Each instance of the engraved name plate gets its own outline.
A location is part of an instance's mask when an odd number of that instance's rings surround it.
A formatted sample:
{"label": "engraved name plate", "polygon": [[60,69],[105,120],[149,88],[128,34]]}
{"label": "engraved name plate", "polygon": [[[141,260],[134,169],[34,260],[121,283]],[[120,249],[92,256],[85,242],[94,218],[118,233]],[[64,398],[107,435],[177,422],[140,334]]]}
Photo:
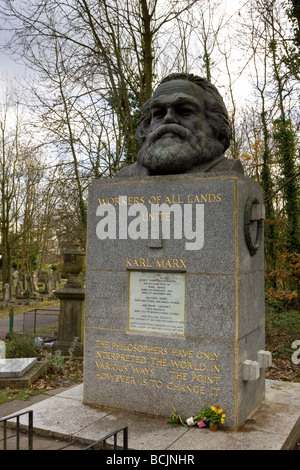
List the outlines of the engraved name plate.
{"label": "engraved name plate", "polygon": [[184,335],[184,317],[185,295],[185,274],[177,273],[139,272],[135,271],[130,273],[130,292],[129,321],[129,330],[134,331],[158,333],[163,334]]}

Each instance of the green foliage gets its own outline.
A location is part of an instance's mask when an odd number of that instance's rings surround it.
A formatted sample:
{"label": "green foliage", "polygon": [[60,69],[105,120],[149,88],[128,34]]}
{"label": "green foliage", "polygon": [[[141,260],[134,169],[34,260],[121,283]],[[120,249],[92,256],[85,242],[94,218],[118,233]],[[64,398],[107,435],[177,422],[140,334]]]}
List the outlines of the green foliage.
{"label": "green foliage", "polygon": [[53,355],[52,353],[46,355],[46,357],[48,361],[48,366],[53,368],[56,371],[63,371],[64,369],[64,358],[60,350],[56,350]]}
{"label": "green foliage", "polygon": [[286,120],[283,116],[275,121],[275,126],[274,139],[277,146],[278,160],[281,167],[282,177],[282,181],[281,183],[285,198],[285,205],[284,210],[287,217],[287,229],[286,233],[287,237],[287,248],[290,253],[298,253],[300,246],[300,215],[299,192],[299,187],[297,179],[297,172],[295,160],[296,158],[296,140],[291,120]]}
{"label": "green foliage", "polygon": [[[65,358],[60,350],[57,350],[53,353],[48,353],[47,352],[46,357],[48,361],[48,368],[52,368],[55,372],[61,372],[65,370]],[[74,364],[74,356],[78,340],[80,339],[78,337],[74,337],[72,342],[68,351],[69,354],[68,365],[71,366]]]}
{"label": "green foliage", "polygon": [[300,331],[300,313],[292,310],[288,311],[284,302],[267,298],[266,301],[266,324],[267,328],[272,329],[276,329],[280,330],[285,333],[293,335]]}
{"label": "green foliage", "polygon": [[69,355],[69,361],[70,365],[72,363],[74,359],[74,355],[76,348],[76,346],[79,340],[79,337],[74,337],[70,346],[69,351],[68,349]]}
{"label": "green foliage", "polygon": [[292,24],[293,34],[293,43],[289,45],[288,49],[288,53],[283,58],[284,62],[288,67],[291,73],[297,78],[299,78],[300,70],[300,57],[299,53],[300,49],[300,0],[289,0],[287,4],[288,6],[286,10],[287,15]]}
{"label": "green foliage", "polygon": [[272,299],[267,296],[266,303],[266,348],[271,351],[274,357],[279,357],[282,359],[290,359],[292,354],[294,351],[291,347],[292,344],[298,337],[300,329],[300,314],[298,310],[287,309],[285,301]]}
{"label": "green foliage", "polygon": [[31,334],[24,334],[26,335],[18,334],[13,334],[6,343],[6,358],[19,358],[38,357],[38,349],[35,345],[35,336]]}
{"label": "green foliage", "polygon": [[183,417],[175,411],[170,415],[168,422],[173,426],[177,426],[180,424],[185,427],[188,427]]}

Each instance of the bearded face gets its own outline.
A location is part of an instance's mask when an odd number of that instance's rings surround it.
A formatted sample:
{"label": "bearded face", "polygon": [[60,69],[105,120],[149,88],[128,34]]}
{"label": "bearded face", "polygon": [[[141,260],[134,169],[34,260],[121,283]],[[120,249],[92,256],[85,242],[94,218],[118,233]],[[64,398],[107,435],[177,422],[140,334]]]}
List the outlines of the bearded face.
{"label": "bearded face", "polygon": [[159,86],[153,96],[151,104],[151,120],[148,133],[138,156],[138,163],[148,169],[151,174],[161,174],[185,172],[196,166],[207,162],[222,154],[223,146],[213,135],[212,131],[208,124],[205,112],[204,100],[199,92],[199,86],[185,80],[175,80]]}
{"label": "bearded face", "polygon": [[141,165],[147,168],[151,174],[165,174],[185,172],[196,166],[209,161],[222,154],[222,146],[217,140],[210,138],[203,132],[199,131],[194,134],[187,129],[177,124],[163,124],[160,128],[153,132],[148,134],[145,142],[138,155],[137,161]]}

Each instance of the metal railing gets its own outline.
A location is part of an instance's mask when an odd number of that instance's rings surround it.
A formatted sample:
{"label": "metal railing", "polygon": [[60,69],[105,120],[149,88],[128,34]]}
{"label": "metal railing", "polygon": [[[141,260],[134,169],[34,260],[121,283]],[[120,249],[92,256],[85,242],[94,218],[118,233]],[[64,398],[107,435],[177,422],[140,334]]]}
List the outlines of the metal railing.
{"label": "metal railing", "polygon": [[[23,312],[23,335],[25,331],[26,315],[30,315],[28,314],[34,315],[34,319],[33,332],[35,335],[36,331],[37,322],[36,319],[37,315],[53,316],[57,316],[57,321],[60,315],[60,311],[58,307],[58,309],[45,308],[47,309],[33,309],[26,312]],[[49,313],[51,312],[57,312],[55,313]]]}
{"label": "metal railing", "polygon": [[[116,449],[124,450],[128,450],[128,427],[125,427],[120,429],[109,434],[108,434],[98,441],[86,447],[84,450],[99,450],[105,448],[107,439],[108,439],[113,436],[113,450],[118,450]],[[118,448],[117,439],[117,435],[122,432],[123,432],[123,446]],[[111,445],[109,445],[109,448],[111,448]]]}
{"label": "metal railing", "polygon": [[33,410],[28,410],[30,411],[21,412],[14,415],[12,415],[8,417],[0,419],[0,423],[3,423],[3,450],[7,450],[7,421],[16,418],[16,450],[20,450],[20,416],[27,414],[28,414],[28,450],[33,450]]}

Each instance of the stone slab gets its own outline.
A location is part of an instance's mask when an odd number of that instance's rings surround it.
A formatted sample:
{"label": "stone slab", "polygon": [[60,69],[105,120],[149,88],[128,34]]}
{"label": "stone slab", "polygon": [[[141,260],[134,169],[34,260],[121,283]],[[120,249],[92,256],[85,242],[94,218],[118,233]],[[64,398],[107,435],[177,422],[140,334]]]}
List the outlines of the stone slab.
{"label": "stone slab", "polygon": [[[104,407],[91,407],[83,404],[83,385],[77,385],[55,396],[42,401],[22,410],[33,409],[33,419],[34,431],[38,434],[56,436],[82,442],[95,442],[111,431],[115,431],[125,426],[129,426],[129,448],[136,451],[149,450],[187,451],[208,450],[284,450],[293,449],[300,436],[300,384],[280,381],[266,380],[266,390],[265,399],[238,430],[220,429],[214,434],[205,428],[201,429],[170,426],[165,418]],[[20,417],[21,424],[26,430],[27,422],[25,417]]]}
{"label": "stone slab", "polygon": [[37,361],[37,358],[13,358],[9,359],[0,359],[0,378],[22,377]]}
{"label": "stone slab", "polygon": [[48,361],[43,360],[41,361],[35,361],[25,373],[21,376],[4,377],[0,377],[0,388],[9,387],[24,388],[28,387],[44,373],[48,365]]}

